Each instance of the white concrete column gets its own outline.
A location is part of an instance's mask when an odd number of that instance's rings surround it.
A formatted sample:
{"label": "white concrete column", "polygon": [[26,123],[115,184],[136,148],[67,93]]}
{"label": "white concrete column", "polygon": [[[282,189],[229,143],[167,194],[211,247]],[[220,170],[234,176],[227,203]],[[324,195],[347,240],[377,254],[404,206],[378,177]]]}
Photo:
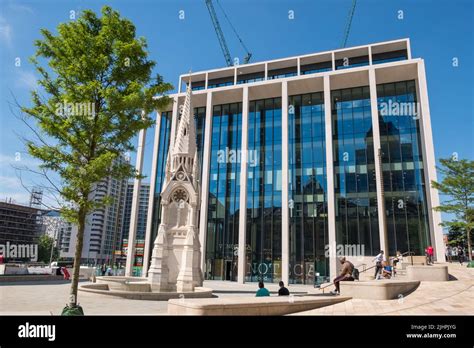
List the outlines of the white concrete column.
{"label": "white concrete column", "polygon": [[333,279],[337,274],[336,242],[336,226],[335,201],[334,178],[333,140],[332,123],[332,110],[330,82],[330,75],[324,75],[324,101],[325,123],[326,162],[327,192],[328,237],[329,251],[329,264],[330,278]]}
{"label": "white concrete column", "polygon": [[199,239],[201,247],[201,268],[203,272],[205,271],[206,259],[206,248],[207,230],[209,189],[210,164],[211,148],[213,104],[212,106],[212,92],[207,92],[205,128],[202,170],[201,185],[201,201],[199,227]]}
{"label": "white concrete column", "polygon": [[205,88],[207,91],[208,87],[208,74],[206,71],[205,78]]}
{"label": "white concrete column", "polygon": [[424,61],[422,60],[417,63],[418,71],[418,79],[417,84],[418,102],[421,110],[417,110],[419,118],[422,141],[421,142],[425,180],[425,186],[429,219],[429,224],[431,237],[431,241],[435,250],[435,255],[438,262],[445,262],[445,245],[443,239],[443,231],[440,225],[441,221],[441,213],[432,209],[440,205],[438,190],[431,186],[431,181],[437,181],[436,163],[434,151],[429,104]]}
{"label": "white concrete column", "polygon": [[335,65],[335,56],[334,52],[331,53],[332,59],[331,57],[332,63],[332,71],[335,71],[336,70]]}
{"label": "white concrete column", "polygon": [[297,76],[300,76],[301,74],[301,60],[299,56],[297,59]]}
{"label": "white concrete column", "polygon": [[281,97],[282,103],[282,210],[282,267],[282,280],[287,286],[289,283],[289,265],[290,251],[289,244],[290,240],[289,229],[289,160],[288,156],[289,152],[288,117],[288,85],[287,81],[282,81],[282,92]]}
{"label": "white concrete column", "polygon": [[248,112],[249,108],[248,91],[248,86],[243,86],[242,113],[242,125],[241,148],[241,161],[240,184],[240,199],[239,228],[238,251],[238,283],[242,284],[245,282],[246,264],[246,223],[247,201],[247,171],[248,149]]}
{"label": "white concrete column", "polygon": [[152,167],[151,171],[150,184],[150,192],[148,201],[147,222],[146,226],[145,243],[144,249],[143,268],[143,272],[142,276],[146,278],[149,266],[150,250],[150,245],[153,231],[152,230],[155,194],[158,156],[160,137],[161,119],[162,111],[157,111],[155,126],[155,134],[153,148]]}
{"label": "white concrete column", "polygon": [[413,59],[412,58],[411,51],[411,45],[410,40],[408,37],[406,40],[407,58],[409,60]]}
{"label": "white concrete column", "polygon": [[[130,221],[130,225],[128,239],[128,244],[126,264],[125,271],[125,276],[132,276],[133,272],[133,268],[135,249],[136,233],[138,221],[138,217],[139,201],[140,193],[141,179],[135,177],[134,184],[131,212]],[[138,145],[136,159],[136,168],[137,174],[141,175],[142,173],[145,147],[146,133],[146,129],[142,129],[139,133]],[[145,117],[145,113],[142,110],[142,117]]]}
{"label": "white concrete column", "polygon": [[378,218],[380,249],[384,251],[385,255],[389,257],[389,251],[386,220],[385,201],[384,194],[381,151],[381,146],[378,109],[377,99],[376,82],[375,69],[371,67],[369,70],[369,80],[370,98],[371,108],[372,126],[373,136],[374,158],[376,179],[377,201]]}
{"label": "white concrete column", "polygon": [[268,63],[265,63],[264,74],[264,79],[265,81],[268,80]]}

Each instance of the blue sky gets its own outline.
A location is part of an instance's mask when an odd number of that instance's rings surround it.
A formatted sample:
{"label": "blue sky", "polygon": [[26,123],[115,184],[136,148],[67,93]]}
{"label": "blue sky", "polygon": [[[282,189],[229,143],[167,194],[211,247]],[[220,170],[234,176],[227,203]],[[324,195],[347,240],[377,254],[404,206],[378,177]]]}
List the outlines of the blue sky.
{"label": "blue sky", "polygon": [[[170,0],[98,1],[22,0],[16,1],[0,0],[0,200],[11,197],[18,202],[27,202],[29,195],[20,183],[12,164],[34,166],[35,162],[26,155],[18,134],[28,137],[29,130],[13,116],[10,107],[14,96],[23,105],[29,104],[29,91],[36,87],[36,73],[27,60],[34,52],[33,40],[40,38],[39,29],[44,28],[54,31],[58,23],[69,21],[71,12],[90,8],[98,12],[103,5],[108,4],[135,23],[138,35],[147,38],[150,58],[157,62],[156,71],[177,88],[178,75],[191,70],[196,71],[225,66],[225,63],[204,0]],[[456,151],[460,158],[474,159],[473,63],[473,2],[469,0],[411,0],[401,1],[359,0],[354,17],[347,47],[407,37],[411,38],[412,56],[425,58],[436,158],[447,157]],[[253,54],[253,62],[339,48],[352,0],[219,0],[249,49]],[[217,5],[216,7],[232,56],[242,59],[245,54]],[[149,176],[151,169],[152,145],[154,131],[149,129],[147,141],[144,174]],[[39,179],[25,173],[21,176],[25,185],[30,186]],[[452,60],[457,57],[459,67],[453,67]],[[21,66],[15,66],[15,58],[21,58]],[[15,162],[16,153],[21,153],[21,161]],[[294,19],[289,19],[288,12],[294,11]],[[180,19],[180,11],[184,11],[184,19]],[[399,19],[399,11],[403,11],[403,19]]]}

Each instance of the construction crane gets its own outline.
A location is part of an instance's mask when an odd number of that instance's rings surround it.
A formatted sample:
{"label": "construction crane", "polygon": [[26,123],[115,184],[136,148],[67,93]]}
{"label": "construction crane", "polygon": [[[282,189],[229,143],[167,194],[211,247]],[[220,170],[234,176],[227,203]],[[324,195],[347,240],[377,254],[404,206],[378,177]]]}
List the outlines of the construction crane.
{"label": "construction crane", "polygon": [[[213,4],[212,0],[205,0],[206,5],[207,7],[218,38],[218,40],[225,58],[227,66],[232,66],[234,65],[221,27]],[[240,43],[246,52],[246,57],[245,55],[243,64],[247,64],[249,62],[252,55],[247,48],[238,34],[235,28],[232,24],[218,0],[216,1],[224,15],[229,24],[237,37]]]}
{"label": "construction crane", "polygon": [[342,48],[346,47],[346,45],[349,35],[351,27],[352,21],[356,6],[357,0],[353,0],[352,3],[349,13],[348,18],[345,29],[343,39],[342,46],[341,44]]}

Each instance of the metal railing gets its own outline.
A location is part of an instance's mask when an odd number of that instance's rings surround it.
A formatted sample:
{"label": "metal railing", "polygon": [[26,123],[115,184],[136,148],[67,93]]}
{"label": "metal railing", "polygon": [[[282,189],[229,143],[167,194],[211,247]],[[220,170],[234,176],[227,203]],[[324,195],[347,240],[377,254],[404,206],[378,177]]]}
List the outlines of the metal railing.
{"label": "metal railing", "polygon": [[[360,272],[359,270],[359,274],[367,271],[376,267],[376,265],[371,266],[367,268],[366,269],[367,264],[362,264],[353,267],[358,269],[362,266],[363,268]],[[323,294],[325,289],[330,286],[334,284],[332,282],[323,287],[319,287],[319,290],[323,290]]]}
{"label": "metal railing", "polygon": [[[367,264],[363,263],[353,267],[358,269],[362,267],[362,270],[359,270],[359,274],[362,273],[363,273],[376,267],[378,265],[374,265],[367,268]],[[415,252],[411,251],[407,251],[401,254],[403,257],[408,255],[410,257],[411,265],[413,265],[413,257],[415,254]],[[330,283],[323,287],[315,285],[315,287],[319,288],[319,290],[323,290],[323,294],[324,293],[324,289],[328,288],[330,286],[334,284],[331,281]]]}
{"label": "metal railing", "polygon": [[413,267],[413,257],[415,254],[415,252],[411,251],[406,251],[406,252],[401,254],[402,256],[403,257],[407,255],[410,257],[410,262]]}

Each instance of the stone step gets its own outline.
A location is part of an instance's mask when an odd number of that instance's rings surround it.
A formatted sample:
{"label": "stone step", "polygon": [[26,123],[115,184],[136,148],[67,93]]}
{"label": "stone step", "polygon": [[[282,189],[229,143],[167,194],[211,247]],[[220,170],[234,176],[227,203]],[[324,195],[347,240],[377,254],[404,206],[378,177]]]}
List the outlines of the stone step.
{"label": "stone step", "polygon": [[234,297],[203,299],[172,299],[168,301],[168,314],[173,315],[229,315],[233,316],[240,315],[283,315],[301,312],[337,304],[351,299],[351,297],[341,296],[276,296],[272,297]]}

